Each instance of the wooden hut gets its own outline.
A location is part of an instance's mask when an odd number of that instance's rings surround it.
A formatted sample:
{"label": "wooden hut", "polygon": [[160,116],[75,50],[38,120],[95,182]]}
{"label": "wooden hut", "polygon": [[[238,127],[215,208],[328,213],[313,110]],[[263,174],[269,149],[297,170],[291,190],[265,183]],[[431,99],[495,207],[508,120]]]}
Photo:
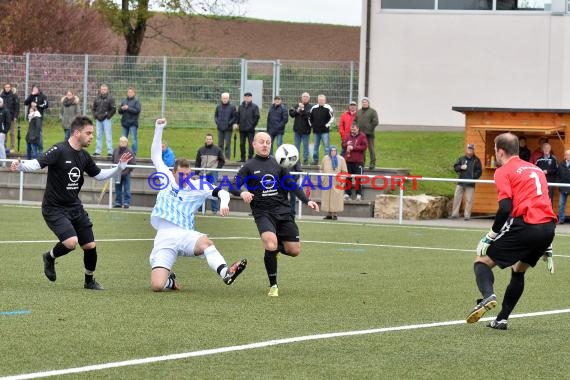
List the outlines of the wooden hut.
{"label": "wooden hut", "polygon": [[[564,151],[570,148],[570,127],[570,109],[534,109],[512,108],[462,107],[452,107],[452,110],[463,113],[465,117],[465,144],[471,143],[475,145],[475,153],[481,160],[483,167],[483,173],[481,179],[493,179],[494,171],[494,138],[501,133],[510,132],[527,138],[527,146],[532,152],[537,148],[539,138],[546,137],[552,146],[552,152],[559,162],[564,159]],[[478,184],[475,189],[474,201],[472,212],[476,214],[494,214],[497,209],[497,193],[494,185]],[[558,191],[554,191],[554,209],[557,214],[558,208]]]}

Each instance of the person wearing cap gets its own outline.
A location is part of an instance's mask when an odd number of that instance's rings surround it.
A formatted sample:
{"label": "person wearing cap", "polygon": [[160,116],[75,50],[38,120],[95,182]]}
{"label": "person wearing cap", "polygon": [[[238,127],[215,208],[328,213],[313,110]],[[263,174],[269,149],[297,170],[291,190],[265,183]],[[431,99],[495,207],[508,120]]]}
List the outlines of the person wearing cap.
{"label": "person wearing cap", "polygon": [[271,149],[270,151],[273,155],[273,151],[274,141],[275,141],[277,147],[281,145],[283,141],[283,136],[285,132],[285,126],[288,121],[288,114],[287,109],[282,103],[282,97],[278,95],[274,97],[274,101],[268,112],[267,119],[267,132],[271,138]]}
{"label": "person wearing cap", "polygon": [[237,118],[237,122],[239,126],[240,142],[240,162],[246,162],[246,152],[245,145],[247,140],[248,146],[248,152],[247,159],[251,159],[253,155],[253,148],[252,144],[255,133],[255,129],[260,119],[260,113],[258,105],[252,102],[252,93],[247,91],[244,95],[244,99],[238,108]]}
{"label": "person wearing cap", "polygon": [[[356,114],[357,109],[357,105],[356,101],[351,101],[346,111],[341,115],[338,126],[339,132],[341,138],[341,142],[347,139],[350,134],[350,128],[354,121]],[[344,148],[340,155],[344,156],[345,150],[344,152]]]}
{"label": "person wearing cap", "polygon": [[369,169],[374,169],[376,165],[376,158],[374,142],[375,136],[375,128],[378,126],[379,122],[378,114],[376,110],[370,107],[369,99],[367,97],[363,97],[361,101],[362,107],[357,111],[354,122],[359,125],[361,132],[365,134],[368,143],[369,161]]}
{"label": "person wearing cap", "polygon": [[[480,160],[474,153],[474,144],[468,144],[464,156],[458,158],[453,167],[455,171],[459,175],[459,179],[468,179],[470,180],[479,179],[482,174],[482,165]],[[452,215],[448,218],[454,219],[459,217],[459,212],[463,197],[465,194],[464,220],[469,220],[471,216],[475,183],[471,182],[458,182],[454,193]]]}

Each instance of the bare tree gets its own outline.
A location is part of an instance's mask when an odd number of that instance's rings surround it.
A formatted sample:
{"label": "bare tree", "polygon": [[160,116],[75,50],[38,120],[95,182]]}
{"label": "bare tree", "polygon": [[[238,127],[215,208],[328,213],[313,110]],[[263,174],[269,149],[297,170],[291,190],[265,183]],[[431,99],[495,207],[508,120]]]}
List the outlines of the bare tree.
{"label": "bare tree", "polygon": [[[206,14],[218,16],[241,16],[241,6],[248,0],[121,0],[120,5],[114,0],[98,0],[93,3],[110,23],[114,31],[124,37],[126,42],[126,56],[138,56],[145,38],[149,19],[153,17],[157,11],[164,11],[175,14],[189,16],[195,14]],[[161,28],[167,28],[167,24],[154,26],[154,33],[161,36]],[[190,16],[185,19],[191,20]]]}
{"label": "bare tree", "polygon": [[100,25],[105,22],[99,13],[85,4],[85,1],[62,0],[1,0],[0,5],[0,13],[2,17],[0,24],[0,52],[12,54],[20,54],[26,52],[71,53],[100,52],[103,48],[112,34]]}

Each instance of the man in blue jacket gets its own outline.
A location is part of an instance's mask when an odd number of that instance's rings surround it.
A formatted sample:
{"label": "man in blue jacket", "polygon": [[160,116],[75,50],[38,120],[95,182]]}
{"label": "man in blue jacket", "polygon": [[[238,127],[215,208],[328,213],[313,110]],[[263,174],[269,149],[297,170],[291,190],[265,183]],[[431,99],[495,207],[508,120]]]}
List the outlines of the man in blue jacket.
{"label": "man in blue jacket", "polygon": [[283,136],[285,132],[285,126],[288,121],[288,113],[286,107],[282,103],[282,97],[278,95],[274,97],[274,101],[271,107],[268,112],[267,121],[267,132],[271,138],[271,147],[270,154],[273,154],[273,142],[275,141],[277,147],[282,145],[283,140]]}
{"label": "man in blue jacket", "polygon": [[123,136],[128,138],[130,133],[132,142],[132,153],[137,156],[138,148],[138,139],[137,135],[139,124],[139,116],[142,109],[141,104],[135,93],[135,89],[133,87],[129,87],[127,93],[127,97],[121,101],[121,104],[119,108],[118,113],[122,115],[121,121],[122,129],[122,136]]}

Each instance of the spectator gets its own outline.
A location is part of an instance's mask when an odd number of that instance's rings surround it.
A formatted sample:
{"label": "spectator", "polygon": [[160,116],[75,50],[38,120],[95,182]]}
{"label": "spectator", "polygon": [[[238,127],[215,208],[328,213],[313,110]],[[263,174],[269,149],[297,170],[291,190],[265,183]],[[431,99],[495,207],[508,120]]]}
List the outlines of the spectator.
{"label": "spectator", "polygon": [[245,144],[247,140],[248,152],[247,159],[251,159],[253,155],[253,148],[252,144],[255,133],[255,129],[259,121],[260,115],[259,107],[254,103],[252,101],[252,93],[247,91],[244,95],[244,99],[238,108],[237,118],[236,118],[239,125],[240,141],[240,162],[245,162],[246,153]]}
{"label": "spectator", "polygon": [[543,155],[542,147],[544,143],[548,143],[548,138],[544,137],[540,137],[538,141],[538,147],[532,152],[530,160],[531,163],[536,164],[537,160]]}
{"label": "spectator", "polygon": [[[361,132],[357,124],[353,124],[351,127],[351,132],[347,139],[342,142],[343,149],[345,150],[345,158],[348,171],[349,174],[358,175],[363,175],[364,159],[364,155],[367,148],[367,143],[366,136]],[[349,188],[345,190],[344,200],[349,200],[352,196],[352,188],[355,188],[356,200],[359,201],[362,199],[362,190],[358,182],[351,179],[351,183]]]}
{"label": "spectator", "polygon": [[96,146],[94,156],[100,156],[102,152],[102,141],[103,135],[105,133],[108,156],[112,157],[113,152],[112,139],[112,124],[111,119],[116,111],[115,101],[113,96],[109,93],[109,89],[107,85],[104,84],[100,86],[100,90],[94,101],[92,109],[93,116],[96,120]]}
{"label": "spectator", "polygon": [[[197,168],[215,168],[220,169],[224,166],[225,162],[224,156],[221,149],[213,143],[213,135],[208,133],[205,138],[205,145],[198,149],[195,164]],[[197,171],[196,174],[200,174],[206,176],[206,180],[215,186],[218,182],[219,172],[215,171],[203,170],[205,171]],[[210,201],[211,213],[216,214],[219,210],[217,199],[212,198]]]}
{"label": "spectator", "polygon": [[[543,143],[542,146],[542,155],[537,159],[536,164],[543,172],[546,176],[547,182],[556,182],[557,178],[558,168],[558,163],[556,158],[551,152],[551,145],[548,143]],[[553,200],[553,195],[554,189],[552,186],[548,186],[548,194],[551,201]]]}
{"label": "spectator", "polygon": [[46,95],[40,90],[38,86],[34,84],[32,87],[31,94],[24,100],[24,105],[30,107],[32,103],[35,103],[37,111],[39,111],[41,117],[43,117],[44,112],[49,106],[48,100]]}
{"label": "spectator", "polygon": [[233,125],[237,123],[237,113],[235,107],[230,101],[230,96],[227,92],[221,94],[221,100],[215,110],[214,120],[216,124],[218,132],[218,145],[224,153],[225,158],[229,160],[231,157],[231,138]]}
{"label": "spectator", "polygon": [[[480,160],[474,153],[474,144],[468,144],[464,156],[458,158],[453,167],[456,173],[458,173],[460,179],[479,179],[482,174],[482,165]],[[469,220],[471,216],[475,183],[469,182],[458,182],[454,193],[452,215],[448,218],[454,219],[459,217],[459,211],[463,198],[464,193],[465,195],[464,219]]]}
{"label": "spectator", "polygon": [[[570,184],[570,150],[566,150],[564,156],[564,161],[562,161],[558,167],[558,182],[562,183],[566,183]],[[564,224],[565,222],[566,206],[568,194],[570,191],[570,187],[559,187],[560,194],[559,203],[559,209],[558,224]]]}
{"label": "spectator", "polygon": [[127,91],[127,97],[121,101],[121,104],[119,108],[118,113],[122,115],[121,120],[122,132],[122,136],[129,137],[130,134],[132,142],[132,153],[137,156],[138,150],[138,137],[139,117],[142,109],[140,101],[136,96],[135,90],[133,87],[129,87]]}
{"label": "spectator", "polygon": [[[44,112],[49,106],[48,100],[46,95],[40,90],[38,86],[34,84],[32,87],[31,94],[25,99],[24,104],[29,107],[34,103],[36,104],[36,110],[40,112],[40,117],[43,119]],[[43,152],[43,135],[44,134],[40,133],[40,141],[36,144],[38,148],[40,153]],[[28,116],[29,114],[29,108],[28,110]]]}
{"label": "spectator", "polygon": [[[127,210],[130,206],[132,197],[130,188],[131,184],[131,173],[133,169],[127,167],[117,174],[115,185],[115,190],[116,194],[114,207],[119,208],[123,207]],[[118,164],[125,153],[129,153],[130,158],[127,162],[127,165],[136,165],[135,158],[132,151],[128,148],[128,138],[122,135],[119,140],[119,147],[114,149],[113,154],[113,163]]]}
{"label": "spectator", "polygon": [[[354,101],[350,101],[347,111],[342,114],[340,118],[338,127],[341,140],[341,142],[347,139],[350,134],[350,128],[354,122],[356,114],[357,107],[357,103]],[[341,153],[342,156],[344,156],[345,152],[344,153],[344,149]]]}
{"label": "spectator", "polygon": [[72,90],[68,90],[65,96],[61,98],[60,118],[62,122],[62,126],[64,131],[64,140],[67,141],[70,136],[70,130],[72,121],[77,117],[81,115],[81,110],[79,104],[79,97],[74,94]]}
{"label": "spectator", "polygon": [[42,118],[40,113],[37,108],[35,102],[32,102],[29,109],[28,119],[29,123],[28,131],[26,136],[27,150],[27,160],[37,159],[42,152],[42,148],[41,144],[42,140]]}
{"label": "spectator", "polygon": [[165,164],[169,167],[173,167],[176,159],[175,154],[171,148],[168,145],[166,141],[162,141],[162,159]]}
{"label": "spectator", "polygon": [[294,119],[294,123],[293,127],[294,131],[294,143],[300,153],[301,142],[303,145],[303,165],[308,165],[309,145],[309,136],[311,132],[311,126],[309,122],[309,112],[312,107],[313,106],[309,103],[310,97],[309,93],[305,92],[301,95],[300,101],[296,107],[292,107],[289,111],[289,116]]}
{"label": "spectator", "polygon": [[270,154],[273,154],[273,142],[275,142],[278,148],[283,142],[283,136],[285,132],[285,126],[288,121],[288,113],[286,107],[282,103],[282,97],[278,95],[274,97],[274,101],[268,112],[267,119],[267,133],[270,135],[272,143],[270,151]]}
{"label": "spectator", "polygon": [[[12,118],[8,109],[4,106],[4,102],[3,98],[0,98],[0,159],[6,159],[6,149],[5,145],[6,137],[9,132],[11,124]],[[5,166],[5,162],[1,162],[1,166],[3,167]]]}
{"label": "spectator", "polygon": [[19,109],[19,98],[17,94],[15,89],[13,89],[10,83],[5,83],[3,90],[0,95],[4,102],[4,107],[9,111],[12,120],[11,127],[9,131],[10,141],[10,152],[15,150],[16,137],[15,139],[15,131],[18,127]]}
{"label": "spectator", "polygon": [[321,173],[334,174],[335,176],[323,176],[322,179],[321,204],[321,210],[328,213],[323,219],[330,220],[337,220],[338,218],[337,213],[344,211],[343,191],[340,183],[336,180],[336,174],[341,173],[345,173],[348,171],[346,161],[342,156],[337,154],[337,148],[331,144],[329,154],[324,156],[320,167]]}
{"label": "spectator", "polygon": [[531,162],[531,153],[527,146],[527,140],[525,136],[521,136],[520,138],[519,136],[519,157],[523,160],[529,162]]}
{"label": "spectator", "polygon": [[330,143],[330,138],[329,134],[331,125],[334,120],[334,112],[332,107],[326,103],[327,100],[325,95],[319,94],[317,100],[318,103],[311,108],[309,114],[309,122],[312,128],[313,133],[315,137],[313,155],[313,165],[319,165],[319,151],[321,139],[324,145],[325,154],[328,154]]}
{"label": "spectator", "polygon": [[375,141],[375,129],[379,123],[378,115],[376,110],[370,107],[369,98],[363,97],[361,102],[362,106],[357,112],[355,119],[355,122],[359,125],[360,129],[365,135],[367,139],[369,155],[369,169],[374,169],[376,165],[376,157],[374,139]]}

